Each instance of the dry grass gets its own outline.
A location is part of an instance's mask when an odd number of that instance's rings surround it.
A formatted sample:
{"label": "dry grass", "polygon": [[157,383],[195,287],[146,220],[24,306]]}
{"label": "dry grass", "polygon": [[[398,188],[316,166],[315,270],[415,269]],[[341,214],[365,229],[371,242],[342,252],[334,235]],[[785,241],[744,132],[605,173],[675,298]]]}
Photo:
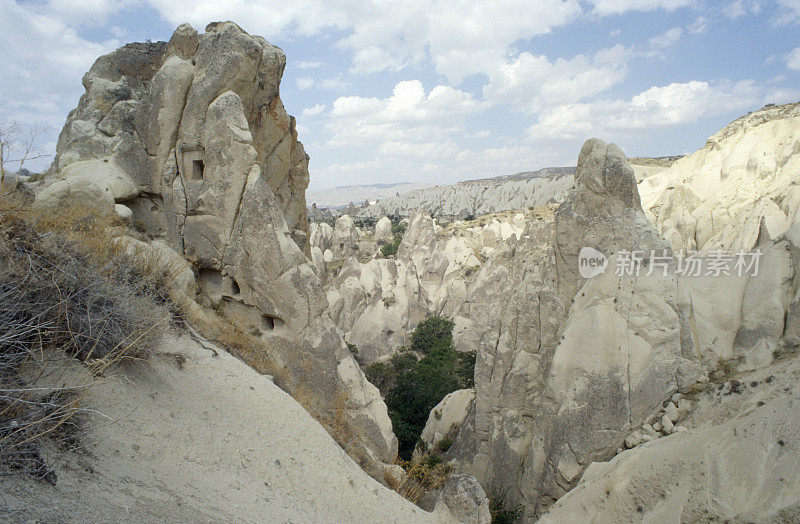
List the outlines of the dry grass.
{"label": "dry grass", "polygon": [[72,445],[77,438],[78,418],[85,395],[98,380],[98,374],[123,359],[146,357],[158,342],[171,316],[163,290],[169,283],[169,271],[153,261],[129,256],[109,238],[115,225],[112,218],[93,215],[86,209],[51,216],[35,213],[13,201],[0,198],[0,465],[5,473],[25,470],[54,483],[56,478],[40,456],[39,449],[44,436],[57,443]]}
{"label": "dry grass", "polygon": [[436,490],[443,487],[451,471],[451,467],[449,465],[442,463],[431,465],[430,463],[422,462],[415,464],[402,461],[398,463],[407,471],[405,477],[399,482],[395,477],[387,476],[386,479],[390,487],[396,491],[405,498],[413,503],[418,503],[423,496],[430,491]]}

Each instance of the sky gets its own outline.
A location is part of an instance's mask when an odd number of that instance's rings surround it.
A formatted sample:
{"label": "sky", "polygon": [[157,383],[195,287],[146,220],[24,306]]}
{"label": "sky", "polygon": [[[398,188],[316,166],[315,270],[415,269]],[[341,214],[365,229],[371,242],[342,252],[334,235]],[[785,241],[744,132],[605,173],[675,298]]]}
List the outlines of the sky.
{"label": "sky", "polygon": [[[630,156],[662,156],[690,153],[702,147],[708,137],[739,116],[768,104],[800,101],[800,0],[226,0],[54,0],[28,1],[0,0],[0,123],[16,121],[44,129],[39,146],[53,157],[58,132],[83,92],[81,78],[97,57],[131,41],[167,40],[179,23],[188,22],[201,32],[210,21],[231,20],[283,49],[288,57],[280,93],[287,111],[297,117],[299,137],[310,156],[311,189],[357,184],[414,182],[438,185],[553,166],[575,165],[582,141],[594,136],[616,143]],[[47,168],[46,157],[26,167],[36,170]]]}

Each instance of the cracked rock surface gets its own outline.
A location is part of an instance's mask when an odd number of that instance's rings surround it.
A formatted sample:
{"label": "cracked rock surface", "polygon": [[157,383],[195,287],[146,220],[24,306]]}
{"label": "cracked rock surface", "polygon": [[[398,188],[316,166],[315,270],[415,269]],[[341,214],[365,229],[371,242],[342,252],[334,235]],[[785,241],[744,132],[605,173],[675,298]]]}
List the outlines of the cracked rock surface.
{"label": "cracked rock surface", "polygon": [[382,475],[381,462],[394,462],[397,445],[384,404],[376,388],[367,382],[330,318],[326,294],[310,260],[311,253],[305,194],[309,182],[308,157],[297,137],[295,121],[283,108],[279,87],[286,61],[283,51],[258,36],[252,36],[230,21],[209,24],[202,35],[187,24],[179,26],[168,42],[129,44],[98,59],[82,79],[86,92],[70,113],[58,140],[57,153],[49,173],[51,184],[40,192],[36,205],[51,208],[81,200],[84,204],[124,214],[148,240],[168,247],[194,267],[200,304],[222,308],[275,348],[276,355],[317,394],[324,410],[336,399],[346,398],[346,419],[378,475]]}

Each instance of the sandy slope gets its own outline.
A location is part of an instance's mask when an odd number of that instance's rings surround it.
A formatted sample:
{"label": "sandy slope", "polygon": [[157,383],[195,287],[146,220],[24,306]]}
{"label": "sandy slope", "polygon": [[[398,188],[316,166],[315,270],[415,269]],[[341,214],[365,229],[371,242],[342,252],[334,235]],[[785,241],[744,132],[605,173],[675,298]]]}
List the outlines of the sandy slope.
{"label": "sandy slope", "polygon": [[251,522],[431,522],[433,517],[367,476],[299,405],[264,376],[260,376],[232,356],[221,352],[216,357],[187,336],[169,335],[159,353],[146,362],[128,366],[92,392],[89,403],[98,406],[106,417],[96,416],[87,427],[87,452],[48,453],[47,459],[56,461],[57,486],[21,478],[0,483],[0,493],[13,513],[12,520],[79,521],[193,522],[206,521]]}

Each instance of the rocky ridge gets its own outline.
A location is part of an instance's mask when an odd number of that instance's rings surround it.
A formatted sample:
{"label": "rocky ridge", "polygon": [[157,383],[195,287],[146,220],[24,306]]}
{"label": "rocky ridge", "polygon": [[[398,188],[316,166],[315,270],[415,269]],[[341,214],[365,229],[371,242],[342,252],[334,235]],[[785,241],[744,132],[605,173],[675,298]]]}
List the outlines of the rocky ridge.
{"label": "rocky ridge", "polygon": [[800,168],[800,102],[766,108],[741,117],[710,138],[702,149],[677,161],[670,167],[642,181],[639,185],[643,206],[649,217],[675,250],[748,250],[756,245],[760,235],[766,234],[775,239],[800,219],[800,183],[798,179]]}
{"label": "rocky ridge", "polygon": [[573,185],[572,168],[548,168],[533,172],[494,179],[474,180],[446,186],[439,186],[411,191],[378,202],[359,212],[362,217],[380,218],[382,216],[408,217],[418,212],[423,212],[440,219],[462,219],[487,214],[532,207],[562,200],[565,193]]}
{"label": "rocky ridge", "polygon": [[130,44],[98,59],[82,80],[86,91],[68,118],[58,140],[57,152],[48,181],[39,191],[34,206],[56,210],[70,204],[89,205],[97,211],[116,212],[138,230],[122,241],[160,247],[191,265],[184,299],[216,308],[276,349],[272,357],[315,394],[322,411],[331,411],[334,400],[345,398],[346,422],[355,438],[357,453],[376,477],[382,478],[381,462],[394,463],[398,445],[378,390],[368,383],[329,316],[327,297],[307,255],[311,255],[305,196],[308,180],[308,158],[297,138],[295,120],[285,112],[279,93],[286,58],[283,52],[260,37],[249,35],[232,22],[211,23],[201,35],[186,23],[177,28],[169,42]]}

